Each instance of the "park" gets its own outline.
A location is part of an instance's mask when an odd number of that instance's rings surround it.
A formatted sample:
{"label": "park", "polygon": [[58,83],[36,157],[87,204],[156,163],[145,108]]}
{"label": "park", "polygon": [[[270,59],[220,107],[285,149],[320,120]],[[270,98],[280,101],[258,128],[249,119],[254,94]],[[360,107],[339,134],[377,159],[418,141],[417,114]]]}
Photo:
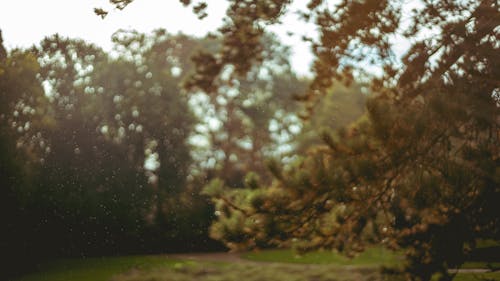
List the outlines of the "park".
{"label": "park", "polygon": [[500,4],[494,0],[326,0],[166,1],[160,4],[141,0],[54,1],[49,3],[23,0],[0,4],[0,251],[4,257],[0,271],[0,281],[183,281],[187,280],[430,281],[500,280],[500,44]]}

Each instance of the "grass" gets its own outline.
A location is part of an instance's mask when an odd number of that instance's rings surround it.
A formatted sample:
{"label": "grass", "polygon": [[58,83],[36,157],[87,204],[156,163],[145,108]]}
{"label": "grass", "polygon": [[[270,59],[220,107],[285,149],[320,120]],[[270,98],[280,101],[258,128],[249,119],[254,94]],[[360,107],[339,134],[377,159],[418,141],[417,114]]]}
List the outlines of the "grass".
{"label": "grass", "polygon": [[272,262],[297,263],[302,264],[334,264],[340,266],[356,266],[369,267],[390,266],[401,264],[401,257],[397,254],[381,247],[368,248],[357,256],[351,259],[343,255],[329,251],[319,251],[307,253],[302,255],[298,255],[292,250],[267,250],[256,252],[247,253],[243,257],[247,259],[255,261]]}
{"label": "grass", "polygon": [[460,267],[463,269],[483,268],[489,269],[492,268],[496,269],[500,269],[500,262],[466,262]]}
{"label": "grass", "polygon": [[69,259],[50,262],[41,266],[40,272],[27,275],[15,281],[118,281],[187,281],[191,280],[222,281],[240,280],[251,281],[267,280],[286,281],[312,280],[319,281],[343,281],[368,280],[372,281],[381,280],[378,271],[373,268],[351,268],[328,265],[280,264],[267,264],[263,267],[261,264],[240,262],[231,263],[223,262],[201,262],[172,260],[162,256],[134,256],[132,257],[96,258],[84,259]]}
{"label": "grass", "polygon": [[162,256],[124,256],[122,257],[88,258],[82,259],[66,259],[56,260],[39,265],[39,271],[24,276],[14,281],[107,281],[113,276],[122,272],[135,268],[139,268],[145,270],[149,270],[158,267],[172,267],[180,261],[168,259]]}
{"label": "grass", "polygon": [[500,272],[491,272],[487,273],[465,273],[457,274],[457,276],[452,280],[455,281],[473,281],[494,280],[500,280]]}
{"label": "grass", "polygon": [[500,246],[500,242],[492,239],[482,239],[477,241],[477,248],[485,248],[498,247]]}
{"label": "grass", "polygon": [[254,263],[215,263],[199,262],[182,266],[158,268],[151,270],[132,270],[116,276],[111,281],[189,281],[193,280],[208,281],[233,281],[237,280],[252,281],[274,280],[275,281],[301,281],[305,280],[324,281],[377,281],[382,280],[380,275],[376,269],[352,269],[326,265],[272,264],[263,265]]}
{"label": "grass", "polygon": [[[221,281],[243,280],[248,281],[270,280],[285,281],[313,280],[318,281],[344,281],[365,280],[376,281],[383,280],[379,273],[378,267],[382,265],[389,266],[396,266],[401,264],[401,255],[379,247],[369,249],[352,259],[333,252],[323,251],[312,252],[298,257],[292,250],[268,250],[244,254],[243,257],[253,262],[237,261],[231,262],[188,261],[171,259],[164,256],[134,256],[76,259],[64,259],[43,263],[40,267],[38,272],[30,274],[13,281],[186,281],[190,280]],[[488,273],[462,273],[457,275],[454,281],[477,281],[479,277],[488,280],[500,280],[500,272],[490,272]],[[469,262],[462,268],[486,268],[486,262]],[[499,266],[500,262],[494,262],[492,266]]]}

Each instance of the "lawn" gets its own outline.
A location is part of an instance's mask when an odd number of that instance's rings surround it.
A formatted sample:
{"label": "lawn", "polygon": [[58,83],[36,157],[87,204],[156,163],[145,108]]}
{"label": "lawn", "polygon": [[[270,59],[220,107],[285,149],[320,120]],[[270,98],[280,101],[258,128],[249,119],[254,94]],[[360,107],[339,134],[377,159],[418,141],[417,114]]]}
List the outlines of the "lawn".
{"label": "lawn", "polygon": [[[379,247],[374,247],[367,250],[353,259],[349,259],[336,253],[325,251],[312,252],[298,257],[292,250],[268,250],[243,254],[243,259],[238,259],[233,262],[198,260],[187,260],[173,259],[166,256],[136,256],[72,259],[62,259],[41,264],[38,272],[29,274],[13,281],[187,281],[191,280],[220,281],[229,281],[233,280],[252,281],[264,280],[289,281],[309,280],[322,281],[361,281],[366,280],[375,281],[382,280],[378,270],[381,265],[392,266],[400,264],[402,256]],[[487,278],[491,280],[500,280],[500,272],[478,274],[466,273],[457,275],[454,281],[473,281],[480,277]],[[468,267],[484,267],[485,263],[469,263]]]}
{"label": "lawn", "polygon": [[327,265],[281,264],[272,263],[263,265],[255,263],[240,263],[242,262],[228,263],[198,262],[195,263],[171,267],[156,268],[152,270],[132,270],[113,277],[112,281],[189,281],[193,280],[210,281],[233,281],[237,280],[246,281],[301,281],[305,280],[326,281],[375,281],[382,280],[376,269],[356,269]]}
{"label": "lawn", "polygon": [[343,255],[330,251],[317,251],[299,255],[292,250],[267,250],[249,253],[242,255],[247,259],[255,261],[276,262],[296,263],[305,264],[332,264],[340,266],[378,267],[382,265],[385,266],[394,266],[400,264],[401,260],[401,256],[382,247],[373,247],[368,249],[351,259]]}
{"label": "lawn", "polygon": [[482,268],[493,269],[497,270],[500,269],[500,262],[465,262],[462,266],[461,268],[463,269]]}
{"label": "lawn", "polygon": [[454,281],[481,281],[492,280],[490,281],[496,280],[500,280],[500,272],[490,272],[488,273],[462,273],[457,275],[453,280]]}
{"label": "lawn", "polygon": [[264,265],[247,261],[239,261],[234,263],[203,261],[181,261],[168,258],[164,256],[135,256],[133,257],[117,257],[82,259],[78,260],[72,259],[55,261],[41,265],[39,272],[30,274],[14,281],[138,281],[168,281],[211,280],[225,281],[236,280],[255,281],[262,280],[293,281],[306,280],[329,281],[381,280],[376,269],[362,268],[356,269],[325,264],[319,265],[291,264],[281,264],[271,263]]}
{"label": "lawn", "polygon": [[122,257],[88,258],[78,259],[64,259],[47,262],[39,265],[39,271],[24,276],[14,281],[107,281],[113,276],[117,274],[134,268],[138,269],[149,270],[158,267],[172,267],[180,261],[169,259],[163,256],[124,256]]}

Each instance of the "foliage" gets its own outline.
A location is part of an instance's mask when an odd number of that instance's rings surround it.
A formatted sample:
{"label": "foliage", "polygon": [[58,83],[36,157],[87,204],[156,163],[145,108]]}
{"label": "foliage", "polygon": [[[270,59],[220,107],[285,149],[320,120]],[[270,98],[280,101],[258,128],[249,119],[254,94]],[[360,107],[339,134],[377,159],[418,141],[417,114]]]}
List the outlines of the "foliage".
{"label": "foliage", "polygon": [[280,156],[289,152],[279,150],[285,145],[290,145],[292,138],[300,129],[300,121],[295,113],[296,107],[293,96],[301,92],[305,87],[305,82],[298,79],[292,71],[288,62],[289,50],[270,35],[262,38],[263,46],[266,50],[262,65],[253,67],[245,76],[235,76],[233,67],[229,66],[225,68],[223,75],[217,79],[218,90],[211,92],[201,92],[197,89],[191,88],[193,75],[188,76],[186,86],[190,91],[194,91],[191,101],[201,121],[195,128],[195,138],[206,140],[207,144],[194,149],[195,156],[205,170],[207,182],[218,176],[227,186],[234,187],[242,186],[247,171],[252,171],[260,176],[263,181],[269,178],[264,162],[265,157]]}
{"label": "foliage", "polygon": [[315,114],[306,118],[301,132],[297,136],[298,147],[295,149],[295,153],[302,154],[306,153],[308,149],[317,145],[325,143],[322,139],[322,133],[340,130],[348,130],[355,126],[357,122],[362,122],[366,115],[366,102],[369,97],[367,86],[360,83],[352,83],[348,87],[338,81],[322,98],[317,100],[312,109]]}
{"label": "foliage", "polygon": [[[211,235],[234,249],[282,246],[306,250],[330,247],[352,256],[374,242],[406,250],[406,278],[414,280],[449,280],[454,277],[447,268],[460,266],[468,257],[479,239],[500,240],[499,220],[495,206],[499,200],[499,45],[500,14],[498,0],[413,1],[388,0],[342,1],[311,0],[301,15],[305,21],[314,21],[319,32],[319,38],[307,38],[316,57],[313,67],[314,78],[303,95],[292,92],[303,84],[293,76],[286,62],[287,52],[265,30],[278,22],[293,1],[287,0],[230,1],[223,26],[199,44],[183,36],[171,37],[162,30],[150,37],[136,33],[119,32],[114,39],[119,57],[114,60],[93,45],[54,36],[30,52],[16,51],[8,54],[0,47],[0,61],[2,178],[10,180],[6,198],[19,198],[25,203],[6,204],[10,209],[30,205],[39,215],[38,229],[66,231],[62,245],[79,245],[72,233],[91,228],[88,237],[108,237],[107,230],[93,220],[97,216],[113,226],[111,241],[121,240],[124,244],[143,230],[121,228],[125,225],[115,215],[135,226],[138,218],[160,227],[151,230],[162,238],[177,222],[177,206],[185,205],[190,194],[181,191],[185,185],[194,193],[205,179],[222,178],[211,181],[203,193],[212,197],[217,218],[211,229]],[[313,120],[315,114],[331,116],[314,105],[325,99],[339,81],[353,87],[369,85],[372,96],[367,103],[367,116],[345,130],[329,124],[321,136],[323,145],[315,144],[295,161],[270,160],[266,165],[275,178],[272,182],[264,171],[264,159],[282,144],[273,139],[272,126],[279,132],[298,126],[286,97],[293,95],[304,102],[306,113],[303,117]],[[188,142],[193,126],[196,134],[208,141],[205,153],[190,153]],[[196,116],[206,112],[210,117],[196,126],[188,104],[206,104]],[[180,0],[202,18],[206,16],[206,2]],[[201,169],[212,168],[214,173],[202,171],[188,176],[192,156],[202,163]],[[394,52],[394,47],[402,38],[412,45],[400,59]],[[123,9],[134,0],[110,0],[116,8]],[[28,164],[41,162],[39,174]],[[96,8],[96,13],[104,17],[108,11]],[[50,231],[39,231],[42,237],[53,236]],[[376,69],[373,77],[365,69]],[[41,96],[41,84],[48,93]],[[182,80],[185,89],[176,88]],[[256,172],[245,177],[249,169]]]}
{"label": "foliage", "polygon": [[[187,139],[193,119],[189,113],[186,99],[180,95],[175,81],[167,79],[166,72],[170,70],[168,65],[153,65],[165,61],[169,44],[163,44],[167,49],[157,48],[168,35],[159,31],[158,37],[148,38],[139,34],[131,34],[143,39],[152,41],[153,45],[140,50],[118,48],[127,40],[133,43],[136,38],[123,36],[116,40],[120,57],[112,61],[103,51],[80,40],[72,40],[55,36],[46,39],[34,50],[42,66],[39,78],[48,90],[49,105],[46,116],[54,120],[53,126],[43,128],[42,134],[46,145],[45,151],[41,156],[42,168],[40,184],[32,200],[38,200],[32,203],[38,207],[46,224],[39,226],[40,237],[57,244],[68,244],[60,248],[67,254],[83,251],[87,253],[98,253],[106,249],[113,252],[134,251],[156,245],[167,236],[165,232],[174,231],[165,219],[165,207],[167,196],[177,196],[186,179],[187,168],[191,163]],[[158,167],[148,168],[145,161],[153,161]],[[49,237],[54,235],[62,237],[58,241]],[[47,248],[58,248],[46,243]],[[153,230],[149,225],[159,229]]]}
{"label": "foliage", "polygon": [[[2,229],[0,239],[0,248],[4,254],[10,257],[4,264],[0,277],[7,276],[19,270],[19,263],[23,261],[29,264],[37,258],[37,254],[26,255],[30,250],[29,238],[32,233],[29,226],[33,222],[29,211],[25,210],[26,202],[25,198],[32,190],[33,176],[37,174],[38,170],[35,164],[34,153],[36,149],[31,138],[24,137],[24,132],[30,132],[37,129],[40,125],[40,112],[35,109],[37,104],[43,100],[43,91],[36,79],[36,74],[40,69],[35,57],[19,50],[13,50],[8,56],[1,44],[2,40],[0,32],[0,219],[2,223]],[[12,241],[26,241],[23,243],[12,243]]]}
{"label": "foliage", "polygon": [[[438,271],[443,281],[452,278],[446,269],[462,264],[478,238],[499,239],[499,221],[494,207],[499,198],[498,82],[498,45],[499,9],[497,1],[478,1],[421,1],[411,13],[400,1],[342,1],[334,5],[326,1],[310,1],[309,10],[302,13],[305,19],[314,20],[321,32],[318,40],[310,39],[316,58],[313,69],[315,75],[308,92],[300,98],[306,103],[310,115],[315,115],[313,104],[326,93],[337,79],[350,84],[354,77],[363,78],[363,66],[374,65],[383,73],[369,81],[375,96],[368,104],[369,118],[350,130],[323,133],[324,146],[317,147],[294,166],[282,169],[274,165],[272,170],[277,179],[272,185],[260,184],[258,189],[226,190],[213,194],[219,216],[213,227],[213,235],[235,249],[251,247],[286,246],[294,245],[304,249],[331,247],[350,253],[363,250],[366,243],[384,243],[390,248],[407,247],[407,274],[414,280],[429,280]],[[213,92],[219,75],[226,65],[233,65],[239,75],[248,71],[250,62],[261,63],[261,52],[254,45],[260,33],[255,30],[277,21],[289,1],[248,1],[228,8],[229,21],[220,30],[225,41],[217,60],[212,56],[204,56],[199,61],[214,67],[208,72],[198,72],[192,83],[208,92]],[[392,50],[393,37],[409,39],[412,45],[400,62]],[[237,44],[231,44],[236,36],[247,38]],[[272,3],[273,10],[261,11]],[[238,54],[238,60],[225,54]]]}
{"label": "foliage", "polygon": [[[263,23],[273,22],[277,16],[283,12],[283,7],[288,1],[275,5],[269,1],[253,5],[239,1],[231,1],[228,11],[229,17],[217,33],[210,34],[205,40],[203,47],[191,56],[195,66],[185,81],[184,88],[193,94],[192,102],[202,122],[195,127],[195,139],[202,144],[194,150],[194,157],[201,165],[201,170],[193,172],[198,177],[204,177],[208,181],[216,177],[222,178],[228,186],[235,187],[241,184],[247,171],[256,171],[264,180],[269,178],[264,163],[265,158],[271,156],[281,156],[286,153],[279,150],[286,144],[290,145],[288,140],[299,131],[300,123],[295,113],[295,102],[291,99],[305,90],[305,82],[300,80],[292,73],[288,60],[289,50],[263,29]],[[202,19],[206,14],[205,10],[208,4],[203,1],[178,1],[184,5],[192,7],[194,12]],[[112,0],[111,5],[122,10],[134,1]],[[97,9],[95,13],[104,17],[108,12],[102,9]],[[212,43],[206,44],[211,39]]]}
{"label": "foliage", "polygon": [[181,35],[170,35],[161,29],[149,35],[134,32],[118,31],[114,38],[117,57],[112,58],[98,47],[80,40],[64,38],[54,34],[29,50],[13,50],[0,59],[0,128],[0,171],[2,202],[2,219],[6,228],[2,235],[2,250],[12,256],[8,274],[25,270],[38,259],[53,256],[77,256],[167,251],[217,247],[208,237],[207,230],[213,209],[187,182],[189,170],[193,164],[189,139],[196,120],[188,104],[188,98],[179,86],[191,66],[190,53],[200,44],[200,40]]}

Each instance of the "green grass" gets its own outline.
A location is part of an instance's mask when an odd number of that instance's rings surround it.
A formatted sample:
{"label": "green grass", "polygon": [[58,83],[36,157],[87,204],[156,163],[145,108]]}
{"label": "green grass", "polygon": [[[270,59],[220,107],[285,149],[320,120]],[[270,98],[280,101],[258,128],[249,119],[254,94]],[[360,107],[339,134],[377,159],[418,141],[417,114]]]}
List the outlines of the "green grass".
{"label": "green grass", "polygon": [[500,261],[498,262],[466,262],[460,267],[463,269],[484,268],[488,269],[491,268],[500,269]]}
{"label": "green grass", "polygon": [[457,274],[457,276],[452,280],[455,281],[473,281],[494,280],[500,280],[500,272],[492,272],[488,273],[465,273]]}
{"label": "green grass", "polygon": [[271,264],[243,263],[239,262],[231,263],[218,263],[198,262],[187,265],[170,268],[167,267],[150,270],[132,270],[116,276],[111,281],[190,281],[194,280],[201,281],[261,281],[265,280],[276,281],[301,281],[305,280],[324,281],[382,281],[381,277],[377,270],[367,268],[361,269],[346,268],[328,265],[281,264]]}
{"label": "green grass", "polygon": [[495,240],[491,239],[485,239],[483,240],[478,240],[477,243],[476,247],[478,248],[482,248],[499,247],[500,245],[500,241]]}
{"label": "green grass", "polygon": [[192,280],[221,281],[243,280],[248,281],[260,281],[264,280],[287,281],[314,280],[319,281],[376,281],[381,280],[379,273],[375,268],[346,268],[329,265],[279,264],[268,264],[264,265],[252,263],[238,262],[233,263],[221,262],[183,261],[168,259],[162,256],[134,256],[132,257],[100,258],[82,259],[70,259],[54,261],[42,265],[40,272],[34,273],[23,277],[15,281],[124,281],[188,281]]}
{"label": "green grass", "polygon": [[122,257],[88,258],[82,259],[66,259],[56,260],[39,265],[39,271],[24,276],[14,281],[108,281],[112,276],[131,269],[136,268],[147,270],[157,267],[173,266],[180,262],[169,259],[163,256],[124,256]]}
{"label": "green grass", "polygon": [[329,264],[343,266],[355,266],[374,267],[383,265],[386,266],[390,266],[399,265],[401,262],[401,258],[398,254],[380,247],[369,248],[357,256],[351,259],[343,255],[329,251],[319,251],[311,252],[301,255],[296,254],[293,250],[266,250],[258,252],[254,252],[245,254],[244,258],[255,261],[274,262],[309,264]]}
{"label": "green grass", "polygon": [[[336,253],[325,251],[318,251],[299,256],[290,250],[268,250],[244,254],[243,257],[251,261],[259,261],[259,263],[241,261],[227,262],[185,261],[170,259],[165,256],[132,256],[78,259],[63,259],[44,263],[40,266],[39,271],[22,277],[13,281],[186,281],[190,280],[221,281],[243,280],[248,281],[270,280],[285,281],[313,280],[318,281],[343,281],[366,280],[377,281],[382,280],[378,270],[379,265],[396,266],[401,264],[402,260],[400,255],[380,247],[370,248],[353,259]],[[500,272],[478,274],[464,273],[457,275],[454,281],[475,281],[479,277],[489,280],[500,280]],[[463,268],[486,268],[486,262],[473,262],[465,264]],[[497,261],[492,266],[500,266]]]}

